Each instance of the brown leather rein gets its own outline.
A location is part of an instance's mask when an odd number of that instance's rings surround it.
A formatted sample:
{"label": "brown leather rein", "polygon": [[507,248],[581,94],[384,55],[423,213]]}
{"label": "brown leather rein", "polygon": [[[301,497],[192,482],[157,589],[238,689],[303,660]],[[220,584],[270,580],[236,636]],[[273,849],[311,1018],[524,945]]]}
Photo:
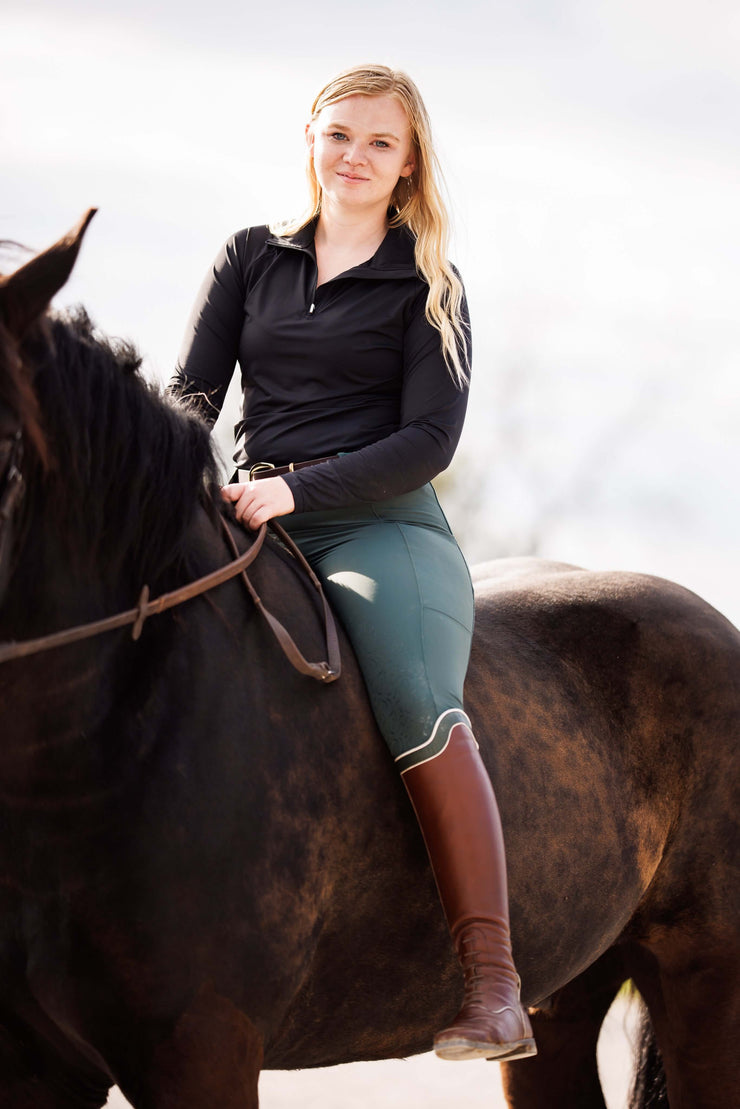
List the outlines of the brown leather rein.
{"label": "brown leather rein", "polygon": [[319,581],[297,546],[275,521],[270,521],[270,526],[301,566],[319,595],[322,602],[328,661],[312,662],[307,661],[285,628],[266,608],[247,575],[245,570],[257,558],[265,539],[267,524],[262,524],[248,550],[239,556],[233,536],[223,518],[219,517],[225,540],[237,557],[225,566],[175,590],[150,600],[148,585],[142,588],[136,607],[106,618],[30,640],[8,642],[0,645],[0,663],[70,644],[128,625],[133,625],[132,640],[138,640],[145,620],[207,592],[240,574],[256,607],[267,623],[289,661],[301,673],[327,684],[336,680],[341,675],[341,661],[335,621]]}

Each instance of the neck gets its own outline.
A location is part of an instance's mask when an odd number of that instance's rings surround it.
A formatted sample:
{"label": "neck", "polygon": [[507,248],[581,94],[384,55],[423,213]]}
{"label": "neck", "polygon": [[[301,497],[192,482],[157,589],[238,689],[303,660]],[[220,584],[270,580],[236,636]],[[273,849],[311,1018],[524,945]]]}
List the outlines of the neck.
{"label": "neck", "polygon": [[388,227],[386,208],[369,211],[365,210],[356,212],[333,208],[330,204],[324,204],[320,213],[315,236],[315,241],[319,247],[339,248],[345,251],[352,253],[368,249],[368,256],[373,254],[385,237]]}

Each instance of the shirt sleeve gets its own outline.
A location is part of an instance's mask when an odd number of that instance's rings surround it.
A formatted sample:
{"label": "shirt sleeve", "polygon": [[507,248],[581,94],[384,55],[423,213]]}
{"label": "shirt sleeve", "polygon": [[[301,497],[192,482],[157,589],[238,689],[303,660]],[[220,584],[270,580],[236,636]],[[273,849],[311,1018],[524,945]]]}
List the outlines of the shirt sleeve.
{"label": "shirt sleeve", "polygon": [[[432,480],[450,464],[461,434],[468,400],[468,385],[460,387],[453,378],[442,354],[440,334],[426,319],[425,308],[428,290],[426,285],[413,302],[404,336],[404,379],[399,430],[374,443],[333,460],[284,476],[293,494],[296,512],[343,507],[357,503],[377,501],[412,491]],[[471,357],[470,331],[467,304],[463,302],[463,318],[466,341],[462,356],[463,365],[470,367]]]}
{"label": "shirt sleeve", "polygon": [[250,231],[246,230],[234,235],[224,244],[199,289],[188,322],[173,376],[168,385],[168,390],[177,396],[190,398],[198,411],[212,424],[220,411],[236,364],[240,337],[244,319],[245,281],[245,251]]}

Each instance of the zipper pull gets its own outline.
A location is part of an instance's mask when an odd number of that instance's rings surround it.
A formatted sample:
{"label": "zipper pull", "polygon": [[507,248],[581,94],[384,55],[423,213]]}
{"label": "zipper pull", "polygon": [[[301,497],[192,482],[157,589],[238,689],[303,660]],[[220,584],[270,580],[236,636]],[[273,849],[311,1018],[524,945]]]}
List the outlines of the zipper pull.
{"label": "zipper pull", "polygon": [[314,313],[315,307],[315,303],[311,303],[308,314],[311,315]]}

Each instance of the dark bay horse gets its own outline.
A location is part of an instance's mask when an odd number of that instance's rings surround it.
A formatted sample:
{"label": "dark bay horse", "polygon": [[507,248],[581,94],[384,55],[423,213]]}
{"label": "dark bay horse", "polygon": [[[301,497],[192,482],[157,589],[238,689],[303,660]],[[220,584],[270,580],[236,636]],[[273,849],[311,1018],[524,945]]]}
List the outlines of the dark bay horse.
{"label": "dark bay horse", "polygon": [[[136,1109],[256,1109],[259,1069],[307,1067],[420,1053],[456,1011],[461,985],[422,844],[400,781],[375,726],[350,648],[343,642],[344,676],[322,687],[291,669],[237,580],[146,622],[136,643],[126,629],[0,664],[0,1105],[9,1109],[100,1109],[115,1082]],[[468,708],[500,799],[510,862],[512,928],[525,1001],[533,1007],[539,1057],[503,1066],[509,1104],[517,1109],[594,1109],[604,1105],[594,1061],[601,1019],[625,978],[632,977],[650,1009],[672,1109],[726,1109],[737,1102],[740,1029],[738,831],[738,737],[740,733],[740,633],[692,593],[659,579],[546,564],[503,562],[479,568],[477,628],[467,690]],[[0,643],[34,638],[132,608],[145,582],[157,596],[230,560],[203,491],[216,477],[207,430],[142,382],[133,353],[94,334],[84,314],[56,320],[44,312],[71,269],[86,224],[0,284]],[[320,620],[292,558],[272,542],[249,569],[255,586],[312,658],[324,652]],[[643,1081],[641,1104],[667,1104]],[[242,550],[250,539],[231,527]]]}

